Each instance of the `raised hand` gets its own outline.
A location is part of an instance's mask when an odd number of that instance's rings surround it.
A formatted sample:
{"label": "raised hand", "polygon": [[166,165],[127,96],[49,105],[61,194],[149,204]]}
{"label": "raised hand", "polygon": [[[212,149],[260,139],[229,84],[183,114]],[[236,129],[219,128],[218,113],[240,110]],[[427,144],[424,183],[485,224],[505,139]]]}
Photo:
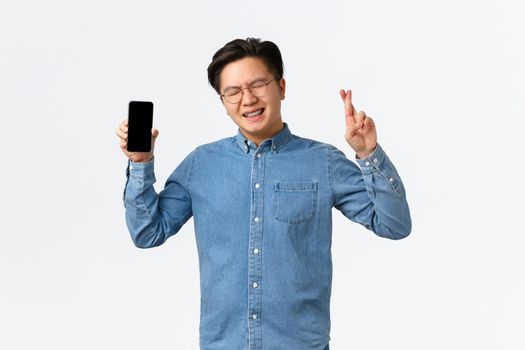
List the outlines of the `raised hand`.
{"label": "raised hand", "polygon": [[152,128],[151,133],[152,133],[151,140],[151,152],[131,152],[127,151],[128,122],[127,119],[121,122],[115,131],[116,135],[120,138],[120,147],[123,152],[131,161],[136,162],[148,162],[153,158],[153,154],[155,141],[159,133],[158,129]]}
{"label": "raised hand", "polygon": [[377,135],[374,121],[362,111],[357,113],[352,103],[352,94],[351,90],[344,91],[346,90],[340,89],[340,95],[345,106],[345,116],[346,126],[345,139],[355,152],[360,159],[366,158],[368,156],[375,150],[377,143]]}

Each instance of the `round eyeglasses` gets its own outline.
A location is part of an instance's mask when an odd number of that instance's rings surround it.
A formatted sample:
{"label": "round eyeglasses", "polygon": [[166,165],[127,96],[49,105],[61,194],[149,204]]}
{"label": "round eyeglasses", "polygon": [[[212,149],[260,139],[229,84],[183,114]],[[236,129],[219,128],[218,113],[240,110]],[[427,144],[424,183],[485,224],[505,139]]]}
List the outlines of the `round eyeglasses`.
{"label": "round eyeglasses", "polygon": [[237,87],[228,88],[224,93],[220,95],[221,99],[223,97],[230,103],[235,104],[241,101],[243,94],[243,90],[248,89],[252,95],[256,97],[260,97],[264,96],[267,92],[268,86],[274,79],[267,82],[261,81],[256,82],[249,86],[245,88],[241,88]]}

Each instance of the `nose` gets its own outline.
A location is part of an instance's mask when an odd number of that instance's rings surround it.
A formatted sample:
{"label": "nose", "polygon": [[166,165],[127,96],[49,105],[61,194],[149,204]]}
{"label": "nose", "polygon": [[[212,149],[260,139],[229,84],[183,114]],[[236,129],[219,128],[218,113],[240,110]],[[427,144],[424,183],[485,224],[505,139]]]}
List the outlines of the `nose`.
{"label": "nose", "polygon": [[242,100],[241,100],[243,105],[250,105],[256,102],[257,101],[257,97],[253,95],[250,89],[246,88],[246,89],[242,91]]}

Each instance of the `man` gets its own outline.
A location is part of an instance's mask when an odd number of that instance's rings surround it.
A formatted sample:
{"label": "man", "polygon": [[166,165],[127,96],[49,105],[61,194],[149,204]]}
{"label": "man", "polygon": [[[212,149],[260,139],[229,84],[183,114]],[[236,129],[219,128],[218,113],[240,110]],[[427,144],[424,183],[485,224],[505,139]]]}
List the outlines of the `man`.
{"label": "man", "polygon": [[[126,150],[127,122],[123,122],[116,131],[120,139],[120,147],[129,159],[124,202],[128,227],[136,247],[148,248],[160,245],[177,232],[193,216],[200,268],[201,311],[200,324],[200,348],[207,350],[221,349],[236,350],[328,350],[330,322],[332,207],[337,208],[349,219],[364,226],[380,236],[392,239],[402,239],[411,232],[411,219],[403,185],[397,171],[377,142],[374,121],[363,112],[354,111],[351,90],[339,91],[345,106],[346,141],[355,152],[360,169],[339,150],[331,145],[293,135],[281,115],[281,102],[285,97],[285,82],[280,51],[273,42],[249,38],[232,40],[217,52],[208,68],[209,82],[217,92],[227,113],[238,127],[237,135],[199,146],[187,156],[169,177],[163,190],[158,194],[154,190],[153,151],[146,153],[131,153]],[[159,132],[152,128],[152,146]]]}

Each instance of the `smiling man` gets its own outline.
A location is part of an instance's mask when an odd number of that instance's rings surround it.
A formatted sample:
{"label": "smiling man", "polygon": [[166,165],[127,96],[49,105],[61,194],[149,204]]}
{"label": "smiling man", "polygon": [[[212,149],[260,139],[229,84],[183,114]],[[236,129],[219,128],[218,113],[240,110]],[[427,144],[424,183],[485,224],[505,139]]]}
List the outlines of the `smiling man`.
{"label": "smiling man", "polygon": [[[120,139],[120,147],[129,159],[124,201],[127,225],[136,246],[142,248],[160,246],[193,216],[200,268],[201,311],[200,320],[200,348],[204,350],[327,350],[330,337],[330,303],[332,272],[331,248],[332,236],[332,209],[336,208],[349,219],[364,226],[379,236],[391,239],[402,239],[411,232],[411,218],[403,184],[394,166],[378,143],[374,121],[362,111],[358,113],[353,107],[351,90],[340,90],[345,112],[345,139],[356,155],[358,166],[332,145],[294,135],[282,118],[281,105],[286,90],[281,54],[275,43],[249,38],[230,41],[215,54],[208,68],[209,82],[218,94],[226,112],[238,127],[236,135],[196,147],[180,164],[169,177],[163,190],[157,195],[153,187],[155,181],[153,151],[146,153],[131,153],[126,150],[127,122],[121,123],[116,132]],[[152,129],[152,146],[159,132]]]}

